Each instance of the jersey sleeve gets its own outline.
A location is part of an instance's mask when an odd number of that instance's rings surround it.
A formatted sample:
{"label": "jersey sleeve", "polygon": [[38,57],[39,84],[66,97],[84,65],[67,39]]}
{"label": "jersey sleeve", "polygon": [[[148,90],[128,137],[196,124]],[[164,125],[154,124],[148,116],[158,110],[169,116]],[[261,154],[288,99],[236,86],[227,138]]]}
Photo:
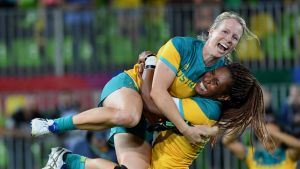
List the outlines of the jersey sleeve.
{"label": "jersey sleeve", "polygon": [[202,124],[211,125],[215,124],[218,120],[221,114],[221,104],[220,102],[208,99],[204,99],[199,97],[194,97],[190,98],[180,99],[175,98],[174,100],[176,105],[183,119],[184,119],[196,125]]}
{"label": "jersey sleeve", "polygon": [[[177,73],[177,71],[179,68],[181,60],[181,57],[179,52],[178,49],[180,49],[180,42],[178,42],[178,38],[174,38],[170,40],[158,51],[157,57],[158,55],[159,60],[166,64],[174,73]],[[176,47],[174,43],[174,42],[176,42]]]}

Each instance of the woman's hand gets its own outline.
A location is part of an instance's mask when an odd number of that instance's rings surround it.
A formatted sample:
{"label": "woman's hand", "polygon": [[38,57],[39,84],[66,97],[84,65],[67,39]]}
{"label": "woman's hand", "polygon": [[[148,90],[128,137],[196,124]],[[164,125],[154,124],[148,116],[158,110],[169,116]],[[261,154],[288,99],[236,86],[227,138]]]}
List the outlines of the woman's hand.
{"label": "woman's hand", "polygon": [[139,66],[138,71],[138,75],[141,79],[144,69],[145,65],[145,61],[148,56],[152,55],[156,55],[154,52],[150,51],[143,51],[143,52],[139,54],[138,62]]}
{"label": "woman's hand", "polygon": [[209,138],[213,136],[216,136],[219,130],[217,126],[211,127],[212,126],[202,125],[197,125],[195,126],[190,126],[185,130],[182,133],[189,142],[193,145],[201,143],[202,144],[208,141]]}

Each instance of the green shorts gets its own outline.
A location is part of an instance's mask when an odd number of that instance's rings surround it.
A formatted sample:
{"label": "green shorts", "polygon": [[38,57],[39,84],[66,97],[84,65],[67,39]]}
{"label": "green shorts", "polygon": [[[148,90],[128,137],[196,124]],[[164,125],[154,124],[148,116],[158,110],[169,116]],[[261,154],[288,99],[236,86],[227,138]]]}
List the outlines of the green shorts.
{"label": "green shorts", "polygon": [[103,106],[103,102],[106,98],[108,96],[115,91],[123,87],[130,88],[138,92],[138,88],[133,80],[129,75],[124,72],[123,72],[112,78],[104,87],[101,93],[100,97],[100,101],[98,105],[98,107],[99,107]]}
{"label": "green shorts", "polygon": [[[103,105],[103,102],[106,98],[108,96],[115,91],[123,87],[130,88],[138,92],[138,88],[132,78],[127,74],[123,72],[116,76],[111,79],[104,87],[100,96],[100,101],[98,105],[99,107]],[[146,128],[150,125],[149,124],[145,118],[141,116],[141,119],[137,126],[136,126],[132,128],[127,128],[120,126],[112,128],[110,134],[109,139],[109,143],[113,145],[114,144],[113,140],[114,135],[118,133],[130,133],[137,136],[142,139],[150,143],[152,142],[152,132],[148,132]]]}
{"label": "green shorts", "polygon": [[142,115],[140,122],[135,127],[131,128],[119,127],[115,127],[111,128],[111,129],[108,142],[109,142],[110,145],[114,146],[114,135],[120,133],[129,133],[134,135],[137,136],[143,140],[144,140],[150,144],[152,144],[153,136],[153,132],[151,132],[147,131],[148,126],[150,125],[144,117]]}

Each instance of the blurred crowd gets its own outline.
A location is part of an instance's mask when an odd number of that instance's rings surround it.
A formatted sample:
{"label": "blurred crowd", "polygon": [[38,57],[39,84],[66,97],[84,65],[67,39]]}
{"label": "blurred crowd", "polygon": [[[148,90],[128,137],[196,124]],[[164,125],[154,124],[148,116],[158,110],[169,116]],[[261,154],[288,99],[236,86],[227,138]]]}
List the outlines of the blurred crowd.
{"label": "blurred crowd", "polygon": [[[109,131],[94,132],[92,131],[74,131],[63,134],[53,135],[45,137],[35,138],[31,138],[31,120],[35,118],[57,118],[76,114],[84,108],[78,101],[75,96],[71,91],[63,91],[59,94],[56,105],[49,109],[40,109],[44,106],[37,105],[43,103],[33,94],[26,94],[12,97],[8,97],[5,106],[11,108],[1,113],[0,134],[0,154],[5,151],[7,158],[1,161],[0,162],[0,168],[5,168],[10,165],[13,168],[34,168],[34,165],[41,163],[46,156],[42,154],[48,154],[49,147],[58,146],[64,146],[76,153],[92,158],[100,157],[109,160],[116,161],[115,150],[106,142],[109,132]],[[33,159],[37,161],[28,161],[28,159]],[[6,160],[8,159],[14,159],[12,160]]]}

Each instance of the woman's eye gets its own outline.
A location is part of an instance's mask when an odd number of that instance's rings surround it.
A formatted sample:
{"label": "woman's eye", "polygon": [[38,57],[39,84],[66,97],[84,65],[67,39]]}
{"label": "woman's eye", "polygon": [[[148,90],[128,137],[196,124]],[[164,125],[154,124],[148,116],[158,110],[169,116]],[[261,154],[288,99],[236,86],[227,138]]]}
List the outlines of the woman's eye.
{"label": "woman's eye", "polygon": [[215,79],[214,82],[214,83],[217,87],[219,85],[218,80]]}

